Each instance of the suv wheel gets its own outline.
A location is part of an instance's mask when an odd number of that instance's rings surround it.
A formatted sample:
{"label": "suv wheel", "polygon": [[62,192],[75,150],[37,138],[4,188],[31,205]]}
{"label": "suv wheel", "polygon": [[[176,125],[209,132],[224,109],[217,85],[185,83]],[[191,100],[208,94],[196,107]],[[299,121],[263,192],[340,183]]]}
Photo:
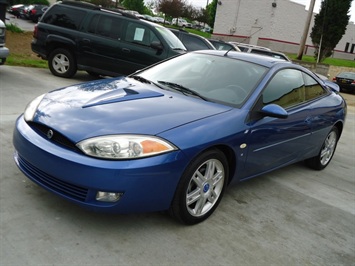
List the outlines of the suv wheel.
{"label": "suv wheel", "polygon": [[76,63],[74,57],[71,52],[65,49],[59,48],[60,49],[55,49],[50,55],[48,60],[48,64],[49,68],[53,75],[61,77],[69,78],[75,75],[75,74],[77,70]]}

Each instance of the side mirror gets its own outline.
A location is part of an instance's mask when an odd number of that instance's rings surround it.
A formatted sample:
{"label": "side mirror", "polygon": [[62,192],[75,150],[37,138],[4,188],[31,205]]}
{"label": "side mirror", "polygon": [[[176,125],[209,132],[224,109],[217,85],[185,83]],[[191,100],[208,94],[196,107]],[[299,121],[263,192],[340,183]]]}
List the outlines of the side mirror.
{"label": "side mirror", "polygon": [[158,50],[158,51],[163,50],[163,44],[162,46],[161,42],[157,41],[153,41],[150,45],[151,48]]}
{"label": "side mirror", "polygon": [[280,106],[275,104],[270,104],[263,107],[260,112],[265,116],[273,117],[278,118],[284,118],[284,119],[288,117],[288,114],[286,110]]}

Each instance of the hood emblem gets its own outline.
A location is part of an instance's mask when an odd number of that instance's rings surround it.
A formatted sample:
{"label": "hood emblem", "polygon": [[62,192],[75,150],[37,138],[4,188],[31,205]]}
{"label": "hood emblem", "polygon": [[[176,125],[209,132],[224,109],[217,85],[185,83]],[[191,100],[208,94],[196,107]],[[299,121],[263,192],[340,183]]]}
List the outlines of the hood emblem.
{"label": "hood emblem", "polygon": [[48,130],[47,134],[47,138],[50,139],[52,139],[54,134],[53,130],[49,129],[51,130]]}

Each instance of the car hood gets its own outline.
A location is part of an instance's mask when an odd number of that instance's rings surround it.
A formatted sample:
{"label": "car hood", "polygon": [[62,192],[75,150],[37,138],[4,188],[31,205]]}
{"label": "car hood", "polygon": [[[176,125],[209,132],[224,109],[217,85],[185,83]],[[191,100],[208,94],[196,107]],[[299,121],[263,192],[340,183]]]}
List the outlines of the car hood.
{"label": "car hood", "polygon": [[43,98],[36,111],[33,121],[44,125],[62,134],[74,142],[96,136],[114,134],[144,134],[155,135],[187,123],[228,111],[231,107],[209,102],[196,98],[160,89],[150,84],[142,83],[130,78],[119,78],[117,79],[105,79],[71,86],[50,92]]}

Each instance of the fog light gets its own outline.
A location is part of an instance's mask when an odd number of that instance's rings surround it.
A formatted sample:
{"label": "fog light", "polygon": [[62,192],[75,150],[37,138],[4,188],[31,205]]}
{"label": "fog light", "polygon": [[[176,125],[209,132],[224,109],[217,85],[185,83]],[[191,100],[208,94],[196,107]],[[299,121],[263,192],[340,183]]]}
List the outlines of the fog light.
{"label": "fog light", "polygon": [[110,202],[117,202],[123,195],[123,193],[107,192],[98,191],[96,195],[96,199],[97,201]]}

